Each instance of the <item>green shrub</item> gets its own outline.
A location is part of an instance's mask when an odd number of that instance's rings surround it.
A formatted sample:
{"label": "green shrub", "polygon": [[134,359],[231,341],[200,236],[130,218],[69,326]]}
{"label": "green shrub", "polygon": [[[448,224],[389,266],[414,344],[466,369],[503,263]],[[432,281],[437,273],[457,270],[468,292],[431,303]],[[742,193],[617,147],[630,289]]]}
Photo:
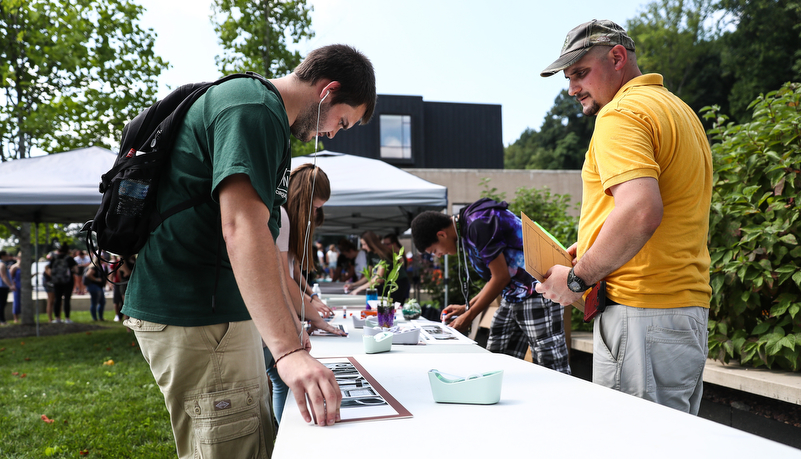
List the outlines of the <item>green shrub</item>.
{"label": "green shrub", "polygon": [[801,182],[801,83],[788,83],[778,90],[759,97],[748,107],[754,111],[752,121],[744,124],[727,123],[728,118],[719,113],[719,107],[706,107],[705,118],[715,121],[709,132],[716,141],[712,147],[714,167],[712,207],[710,215],[710,239],[712,300],[710,311],[710,357],[726,362],[738,358],[742,365],[775,367],[798,371],[801,363],[801,325],[798,314],[801,309],[801,248],[796,237],[800,236],[798,195]]}

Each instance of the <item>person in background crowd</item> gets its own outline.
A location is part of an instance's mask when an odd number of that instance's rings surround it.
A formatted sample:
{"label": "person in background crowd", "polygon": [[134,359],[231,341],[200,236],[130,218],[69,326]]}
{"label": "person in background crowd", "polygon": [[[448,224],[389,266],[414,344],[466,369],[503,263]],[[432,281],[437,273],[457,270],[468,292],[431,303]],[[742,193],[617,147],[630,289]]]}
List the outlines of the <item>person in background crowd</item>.
{"label": "person in background crowd", "polygon": [[[338,243],[340,254],[338,261],[339,268],[341,271],[341,280],[347,284],[362,279],[362,269],[367,266],[366,252],[358,249],[351,241],[346,238],[342,238]],[[344,290],[347,294],[347,289]]]}
{"label": "person in background crowd", "polygon": [[4,250],[0,250],[0,325],[6,325],[5,315],[5,311],[7,304],[8,295],[10,291],[14,291],[15,287],[10,277],[8,268],[13,262],[13,257]]}
{"label": "person in background crowd", "polygon": [[707,246],[713,175],[711,149],[703,126],[694,110],[664,87],[662,75],[640,73],[633,41],[622,27],[609,20],[595,20],[579,25],[568,33],[559,58],[540,73],[544,78],[563,71],[571,94],[582,105],[584,116],[596,116],[594,132],[582,169],[583,192],[578,241],[567,250],[575,257],[572,268],[554,265],[546,274],[546,280],[536,287],[545,297],[564,305],[574,303],[595,285],[605,281],[607,309],[594,319],[593,382],[692,414],[698,414],[703,388],[703,374],[708,351],[708,316],[711,296],[710,277],[710,257]]}
{"label": "person in background crowd", "polygon": [[328,267],[327,256],[323,244],[319,241],[315,241],[315,250],[317,261],[318,271],[323,273],[323,279],[328,275]]}
{"label": "person in background crowd", "polygon": [[61,310],[63,301],[65,323],[73,323],[70,319],[71,298],[74,286],[74,276],[77,272],[77,264],[74,257],[70,256],[68,244],[62,244],[55,253],[51,254],[51,260],[49,265],[51,278],[53,280],[55,300],[54,305],[54,316],[53,323],[61,323]]}
{"label": "person in background crowd", "polygon": [[[346,286],[350,294],[356,294],[367,289],[370,282],[372,282],[376,289],[381,292],[381,286],[385,280],[384,276],[393,267],[393,257],[394,253],[390,247],[384,245],[376,234],[371,231],[365,231],[361,236],[360,242],[363,248],[367,253],[367,262],[370,272],[383,260],[386,264],[386,268],[380,267],[373,276],[364,277],[352,284]],[[398,274],[398,278],[396,281],[399,287],[405,284],[405,290],[398,289],[390,294],[393,302],[398,302],[402,304],[408,299],[408,278],[405,270],[401,269]]]}
{"label": "person in background crowd", "polygon": [[77,271],[74,277],[74,294],[85,295],[87,292],[86,287],[83,282],[83,278],[86,268],[91,264],[91,260],[86,251],[76,250],[73,252],[77,267]]}
{"label": "person in background crowd", "polygon": [[52,254],[48,254],[44,260],[48,262],[42,273],[42,281],[44,289],[47,295],[46,311],[48,318],[48,322],[52,323],[54,321],[53,314],[55,299],[54,285],[53,284],[49,262]]}
{"label": "person in background crowd", "polygon": [[14,323],[19,323],[21,314],[21,279],[22,275],[21,264],[21,252],[18,252],[14,262],[9,269],[9,276],[14,284],[13,297],[13,303],[12,312]]}
{"label": "person in background crowd", "polygon": [[334,273],[337,267],[338,255],[339,255],[335,245],[331,243],[326,254],[328,265],[328,274],[333,282]]}
{"label": "person in background crowd", "polygon": [[106,302],[105,291],[105,287],[107,280],[108,273],[105,267],[99,260],[95,259],[95,263],[90,264],[86,269],[84,277],[86,288],[91,298],[90,312],[94,321],[104,321],[103,315]]}

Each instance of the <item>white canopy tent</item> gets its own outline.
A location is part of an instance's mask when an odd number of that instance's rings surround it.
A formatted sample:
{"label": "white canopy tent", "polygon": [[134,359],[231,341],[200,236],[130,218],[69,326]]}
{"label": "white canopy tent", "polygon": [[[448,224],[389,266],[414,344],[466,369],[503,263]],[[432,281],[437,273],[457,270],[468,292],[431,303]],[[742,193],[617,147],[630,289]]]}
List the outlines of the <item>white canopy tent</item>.
{"label": "white canopy tent", "polygon": [[[34,258],[38,259],[38,223],[60,223],[83,222],[94,217],[100,204],[101,195],[98,188],[101,176],[113,166],[116,155],[108,149],[97,147],[91,147],[72,151],[0,163],[0,220],[36,223],[36,240]],[[35,302],[36,306],[35,319],[38,337],[39,331],[39,317],[38,304],[40,287],[39,282],[40,263],[33,264]]]}
{"label": "white canopy tent", "polygon": [[[322,227],[317,230],[322,234],[358,234],[369,229],[380,235],[390,232],[402,233],[410,227],[411,220],[419,213],[428,210],[440,211],[447,206],[447,187],[431,183],[379,160],[326,151],[316,153],[316,165],[325,172],[331,183],[331,197],[324,207],[325,221]],[[304,163],[313,163],[315,159],[313,155],[292,158],[292,169]]]}
{"label": "white canopy tent", "polygon": [[[380,233],[394,231],[400,234],[407,229],[412,218],[424,210],[441,210],[447,206],[447,188],[426,181],[382,161],[321,150],[316,156],[317,165],[327,174],[331,183],[332,195],[325,207],[326,220],[320,231],[325,234],[352,234],[370,230]],[[98,188],[101,176],[113,166],[116,155],[107,149],[96,146],[67,152],[0,163],[0,220],[57,223],[84,222],[94,217],[102,197]],[[292,158],[292,168],[315,161],[314,155]]]}
{"label": "white canopy tent", "polygon": [[101,175],[105,173],[113,166],[116,156],[111,150],[98,147],[91,147],[62,153],[5,162],[0,165],[0,220],[46,223],[59,223],[84,222],[94,217],[98,209],[102,197],[98,188]]}

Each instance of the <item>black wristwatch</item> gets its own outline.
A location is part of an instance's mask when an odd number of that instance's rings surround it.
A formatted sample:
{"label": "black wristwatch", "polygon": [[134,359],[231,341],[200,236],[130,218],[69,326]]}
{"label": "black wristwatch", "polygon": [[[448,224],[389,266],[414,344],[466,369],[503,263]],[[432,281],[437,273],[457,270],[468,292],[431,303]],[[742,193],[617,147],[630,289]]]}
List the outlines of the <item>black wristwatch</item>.
{"label": "black wristwatch", "polygon": [[570,290],[577,293],[586,291],[594,286],[594,284],[588,286],[582,279],[575,275],[573,267],[568,273],[567,280],[567,285]]}

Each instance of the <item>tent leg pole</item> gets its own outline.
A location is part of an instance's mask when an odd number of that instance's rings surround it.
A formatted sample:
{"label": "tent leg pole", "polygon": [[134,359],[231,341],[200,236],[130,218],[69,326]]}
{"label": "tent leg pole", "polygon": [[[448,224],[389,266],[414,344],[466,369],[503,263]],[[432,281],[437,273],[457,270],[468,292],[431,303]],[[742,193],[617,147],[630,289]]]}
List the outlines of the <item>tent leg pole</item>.
{"label": "tent leg pole", "polygon": [[36,334],[37,338],[40,334],[39,327],[39,284],[40,278],[38,269],[39,267],[38,261],[39,261],[38,251],[39,245],[38,241],[39,239],[39,224],[37,221],[35,224],[35,233],[34,256],[34,262],[36,267],[35,272],[36,272],[34,285],[35,289],[35,312]]}

